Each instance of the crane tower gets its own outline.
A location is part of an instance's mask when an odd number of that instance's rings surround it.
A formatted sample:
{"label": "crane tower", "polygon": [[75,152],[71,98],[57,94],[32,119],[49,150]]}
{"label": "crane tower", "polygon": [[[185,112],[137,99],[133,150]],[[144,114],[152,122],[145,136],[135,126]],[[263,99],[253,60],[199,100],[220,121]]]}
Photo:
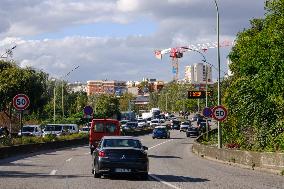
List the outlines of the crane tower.
{"label": "crane tower", "polygon": [[[217,42],[215,43],[208,43],[193,45],[186,46],[180,47],[171,48],[160,50],[156,50],[155,53],[156,58],[161,59],[162,59],[163,55],[168,54],[170,54],[170,56],[172,60],[172,66],[173,80],[176,81],[178,80],[179,76],[179,59],[183,57],[183,53],[189,51],[198,51],[203,50],[204,52],[212,48],[216,48],[218,47]],[[233,46],[233,42],[227,41],[223,41],[225,42],[220,43],[220,47],[224,47]]]}

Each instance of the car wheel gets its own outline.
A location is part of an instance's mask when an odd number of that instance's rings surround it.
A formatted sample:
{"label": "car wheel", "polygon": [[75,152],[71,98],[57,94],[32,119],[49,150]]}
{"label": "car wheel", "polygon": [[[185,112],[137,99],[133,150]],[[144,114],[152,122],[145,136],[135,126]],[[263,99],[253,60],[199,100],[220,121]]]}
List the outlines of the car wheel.
{"label": "car wheel", "polygon": [[189,137],[191,136],[187,134],[186,136]]}
{"label": "car wheel", "polygon": [[151,137],[154,139],[155,139],[155,137]]}
{"label": "car wheel", "polygon": [[140,175],[141,179],[146,180],[148,180],[148,172],[144,173],[143,173]]}
{"label": "car wheel", "polygon": [[100,178],[101,176],[101,174],[96,171],[96,168],[94,171],[94,178]]}

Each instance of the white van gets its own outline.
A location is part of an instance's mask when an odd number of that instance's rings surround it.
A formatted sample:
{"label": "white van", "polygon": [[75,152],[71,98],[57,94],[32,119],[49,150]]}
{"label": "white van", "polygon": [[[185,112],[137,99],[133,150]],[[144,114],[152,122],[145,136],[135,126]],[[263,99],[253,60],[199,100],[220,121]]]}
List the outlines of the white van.
{"label": "white van", "polygon": [[78,125],[76,124],[47,124],[44,129],[43,132],[43,136],[50,134],[58,136],[68,134],[78,133],[79,131]]}
{"label": "white van", "polygon": [[67,130],[68,130],[69,133],[73,134],[74,133],[78,133],[79,132],[79,128],[77,124],[63,124],[64,129]]}
{"label": "white van", "polygon": [[21,132],[21,130],[19,131],[18,136],[21,136],[21,135],[22,134],[22,136],[37,136],[42,136],[42,131],[40,125],[26,125],[22,127],[22,133]]}

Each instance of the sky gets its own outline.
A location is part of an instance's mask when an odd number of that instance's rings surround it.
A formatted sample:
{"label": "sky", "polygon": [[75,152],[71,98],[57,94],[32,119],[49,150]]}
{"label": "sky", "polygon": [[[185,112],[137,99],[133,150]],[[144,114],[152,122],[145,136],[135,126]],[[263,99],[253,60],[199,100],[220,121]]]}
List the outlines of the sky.
{"label": "sky", "polygon": [[[173,77],[172,73],[171,60],[168,54],[161,60],[155,58],[154,51],[170,48],[207,43],[213,43],[217,41],[216,10],[214,0],[1,0],[0,13],[0,53],[3,54],[8,49],[16,45],[11,58],[21,67],[30,67],[47,73],[52,77],[72,82],[79,81],[85,83],[89,80],[142,80],[142,78],[155,78],[159,80],[170,81]],[[263,18],[265,14],[264,5],[264,0],[217,0],[220,17],[220,42],[228,41],[233,42],[238,32],[250,27],[250,20],[254,18]],[[183,58],[179,60],[180,69],[179,78],[183,79],[185,66],[203,61],[201,55],[195,52],[185,52]],[[220,48],[221,54],[221,77],[227,70],[227,58],[232,46]],[[217,67],[217,48],[204,52],[207,62]],[[217,71],[213,69],[213,78],[217,77]]]}

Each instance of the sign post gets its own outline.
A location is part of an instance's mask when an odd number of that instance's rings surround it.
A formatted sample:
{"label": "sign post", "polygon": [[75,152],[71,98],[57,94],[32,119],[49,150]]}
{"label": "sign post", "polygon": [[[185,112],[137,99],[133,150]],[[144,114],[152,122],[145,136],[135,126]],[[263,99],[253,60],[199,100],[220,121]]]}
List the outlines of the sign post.
{"label": "sign post", "polygon": [[212,115],[212,111],[211,108],[207,107],[206,106],[203,110],[203,115],[205,116],[206,120],[206,137],[207,141],[209,137],[208,134],[209,130],[208,117],[210,117]]}
{"label": "sign post", "polygon": [[22,133],[23,121],[22,123],[23,115],[23,111],[29,106],[30,102],[29,97],[27,95],[23,94],[17,94],[13,99],[13,105],[16,110],[20,111],[20,119],[21,135],[21,139],[22,137]]}
{"label": "sign post", "polygon": [[85,106],[84,109],[84,114],[87,119],[88,123],[89,126],[89,123],[92,119],[93,112],[93,108],[90,106]]}

